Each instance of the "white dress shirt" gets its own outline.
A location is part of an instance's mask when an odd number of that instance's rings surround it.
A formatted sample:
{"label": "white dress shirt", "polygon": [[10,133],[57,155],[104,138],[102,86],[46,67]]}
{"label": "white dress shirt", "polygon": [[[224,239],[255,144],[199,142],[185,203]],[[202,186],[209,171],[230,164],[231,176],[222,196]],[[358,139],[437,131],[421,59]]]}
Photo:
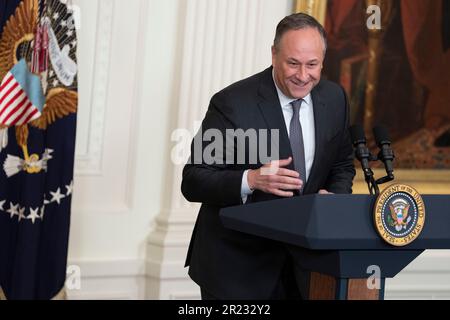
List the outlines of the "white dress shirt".
{"label": "white dress shirt", "polygon": [[[311,169],[313,164],[315,152],[315,127],[313,105],[311,94],[308,94],[303,100],[299,114],[304,143],[305,158],[306,178],[305,184],[309,177]],[[282,111],[288,135],[289,135],[289,129],[291,120],[293,115],[293,111],[291,103],[297,99],[288,98],[277,86],[275,80],[274,81]],[[243,175],[241,187],[241,196],[244,204],[246,202],[247,196],[253,193],[248,184],[248,180],[247,179],[249,170],[246,170]]]}

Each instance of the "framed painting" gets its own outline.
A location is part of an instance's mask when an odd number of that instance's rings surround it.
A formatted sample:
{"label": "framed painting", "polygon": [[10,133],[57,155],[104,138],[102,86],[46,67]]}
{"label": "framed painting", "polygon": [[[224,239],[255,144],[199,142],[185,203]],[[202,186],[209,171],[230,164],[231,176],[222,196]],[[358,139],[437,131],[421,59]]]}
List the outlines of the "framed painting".
{"label": "framed painting", "polygon": [[[443,0],[424,0],[420,2],[384,0],[298,0],[294,2],[294,12],[304,12],[313,16],[324,25],[328,35],[328,49],[324,64],[323,77],[342,85],[346,92],[350,103],[352,123],[359,123],[365,126],[371,152],[376,153],[377,148],[373,140],[371,130],[375,125],[382,124],[388,128],[392,139],[392,146],[396,155],[395,168],[396,181],[409,184],[417,188],[419,192],[426,194],[450,194],[450,89],[450,2]],[[372,5],[376,5],[379,9],[380,28],[369,29],[367,21],[375,12],[367,9]],[[368,193],[361,171],[357,169],[359,173],[355,181],[354,193]],[[376,178],[386,175],[381,165],[374,163]]]}

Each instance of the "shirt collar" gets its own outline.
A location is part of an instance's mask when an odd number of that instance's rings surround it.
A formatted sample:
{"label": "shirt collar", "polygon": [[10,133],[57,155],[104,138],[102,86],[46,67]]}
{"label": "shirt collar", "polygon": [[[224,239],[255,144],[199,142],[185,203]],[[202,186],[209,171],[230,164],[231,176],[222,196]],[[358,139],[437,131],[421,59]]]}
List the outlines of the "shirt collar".
{"label": "shirt collar", "polygon": [[[298,99],[293,99],[288,97],[280,90],[275,81],[274,76],[274,71],[272,71],[272,75],[273,79],[277,92],[281,107],[282,106],[283,107],[290,106],[290,105],[292,102],[297,100]],[[312,104],[311,92],[308,95],[303,98],[304,102],[308,105],[311,106]]]}

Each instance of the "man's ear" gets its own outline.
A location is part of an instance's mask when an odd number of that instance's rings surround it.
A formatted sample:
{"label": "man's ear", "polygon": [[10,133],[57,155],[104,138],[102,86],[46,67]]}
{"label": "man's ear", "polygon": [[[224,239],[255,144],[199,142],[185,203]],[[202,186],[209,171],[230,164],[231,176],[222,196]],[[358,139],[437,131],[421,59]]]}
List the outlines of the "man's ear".
{"label": "man's ear", "polygon": [[272,56],[272,65],[273,65],[275,60],[276,54],[277,54],[276,49],[274,45],[273,44],[271,48]]}

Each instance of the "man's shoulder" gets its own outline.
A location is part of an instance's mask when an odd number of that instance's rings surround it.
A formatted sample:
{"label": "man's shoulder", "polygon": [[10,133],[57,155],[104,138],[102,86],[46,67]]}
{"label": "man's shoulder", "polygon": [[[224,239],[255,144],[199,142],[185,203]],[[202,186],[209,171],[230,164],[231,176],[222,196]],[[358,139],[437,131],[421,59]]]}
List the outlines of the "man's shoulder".
{"label": "man's shoulder", "polygon": [[316,100],[320,102],[325,104],[331,110],[338,113],[347,108],[348,100],[345,91],[342,86],[337,83],[324,79],[319,82],[319,84],[314,88],[312,93]]}
{"label": "man's shoulder", "polygon": [[239,100],[246,99],[254,99],[257,95],[262,81],[267,81],[269,74],[271,77],[271,68],[268,69],[236,82],[226,87],[214,95],[212,99],[217,99],[221,100],[224,99]]}
{"label": "man's shoulder", "polygon": [[342,86],[337,83],[334,82],[326,79],[321,79],[321,80],[317,86],[316,85],[315,91],[320,94],[325,94],[327,95],[332,94],[337,95],[341,95],[343,94],[343,90]]}

